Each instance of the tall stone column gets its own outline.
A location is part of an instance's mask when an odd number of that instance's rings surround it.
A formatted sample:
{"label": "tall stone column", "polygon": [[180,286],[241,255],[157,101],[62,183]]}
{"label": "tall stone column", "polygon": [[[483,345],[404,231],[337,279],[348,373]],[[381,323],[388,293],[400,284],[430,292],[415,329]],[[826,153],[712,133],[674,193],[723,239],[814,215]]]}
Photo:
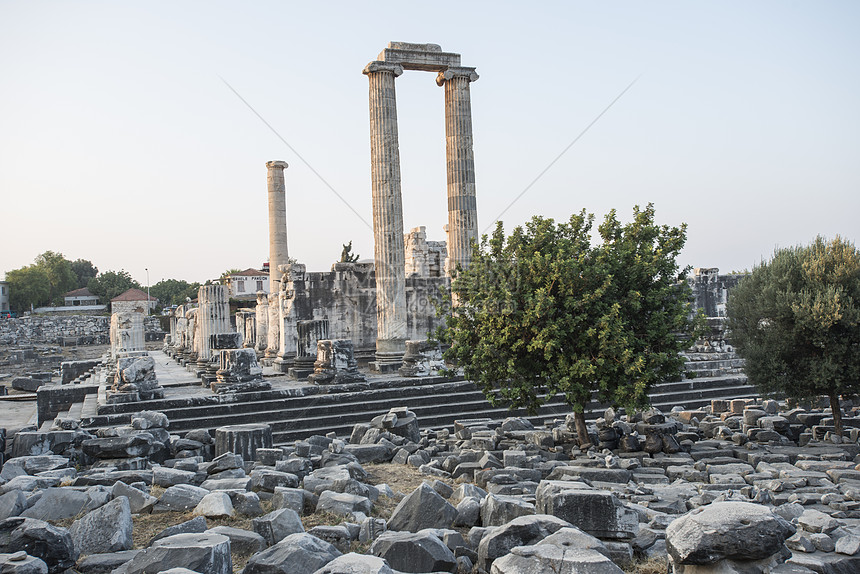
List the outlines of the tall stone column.
{"label": "tall stone column", "polygon": [[470,83],[476,81],[479,77],[474,68],[462,67],[450,67],[437,75],[437,85],[444,86],[445,100],[446,151],[448,210],[448,275],[458,266],[467,267],[471,259],[471,250],[470,241],[478,241],[478,231],[470,92]]}
{"label": "tall stone column", "polygon": [[367,65],[363,71],[369,80],[372,193],[377,311],[376,363],[370,366],[384,373],[399,368],[405,351],[406,325],[405,261],[399,151],[395,85],[395,78],[404,72],[400,65],[376,61]]}
{"label": "tall stone column", "polygon": [[277,356],[280,346],[280,313],[279,296],[281,275],[279,270],[282,265],[287,264],[289,257],[288,252],[284,171],[289,165],[284,161],[270,161],[266,163],[267,171],[268,202],[269,214],[269,274],[268,315],[265,358],[273,359]]}
{"label": "tall stone column", "polygon": [[287,263],[289,259],[287,237],[286,204],[284,171],[289,165],[284,161],[270,161],[266,163],[267,171],[268,202],[269,216],[269,294],[277,293],[280,281],[279,266]]}

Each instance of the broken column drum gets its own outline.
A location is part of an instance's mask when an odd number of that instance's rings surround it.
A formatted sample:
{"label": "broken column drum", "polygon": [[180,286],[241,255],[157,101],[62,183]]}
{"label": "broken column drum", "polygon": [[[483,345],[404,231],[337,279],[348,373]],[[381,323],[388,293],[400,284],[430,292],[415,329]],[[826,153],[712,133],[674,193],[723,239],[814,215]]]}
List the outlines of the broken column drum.
{"label": "broken column drum", "polygon": [[141,313],[132,312],[134,313],[113,313],[111,316],[111,340],[112,358],[117,358],[120,354],[131,353],[145,350],[145,346],[144,342],[145,336],[143,317]]}
{"label": "broken column drum", "polygon": [[204,285],[198,289],[198,311],[196,320],[198,325],[197,342],[197,366],[201,369],[209,369],[212,357],[211,335],[231,332],[229,320],[229,308],[227,287],[223,285]]}
{"label": "broken column drum", "polygon": [[279,310],[278,297],[280,282],[280,266],[288,263],[289,257],[288,252],[284,171],[289,165],[284,161],[270,161],[266,163],[267,173],[269,219],[269,283],[267,345],[265,354],[266,358],[276,358],[279,348]]}
{"label": "broken column drum", "polygon": [[309,381],[318,384],[340,384],[366,381],[366,377],[357,370],[357,362],[354,357],[353,341],[346,339],[335,339],[333,340],[318,340],[317,345],[317,359],[314,365],[314,373],[308,377]]}
{"label": "broken column drum", "polygon": [[257,297],[257,304],[255,309],[256,329],[256,342],[255,349],[260,357],[264,354],[268,345],[268,324],[269,320],[268,303],[268,299],[264,291],[258,291],[256,295]]}
{"label": "broken column drum", "polygon": [[303,379],[314,372],[314,364],[317,359],[317,347],[318,341],[328,339],[329,323],[327,319],[313,320],[297,321],[296,325],[297,335],[297,350],[294,365],[290,370],[290,375],[297,379]]}
{"label": "broken column drum", "polygon": [[391,42],[375,60],[362,70],[369,80],[371,163],[373,202],[375,268],[377,288],[377,330],[376,361],[371,367],[382,372],[391,372],[400,366],[405,350],[406,328],[405,262],[395,79],[404,69],[437,72],[437,84],[444,87],[445,99],[447,186],[449,219],[448,228],[449,239],[447,268],[449,273],[458,265],[467,267],[471,258],[470,242],[477,239],[477,220],[470,93],[470,83],[479,78],[474,68],[461,67],[459,54],[443,52],[438,45]]}
{"label": "broken column drum", "polygon": [[217,428],[215,432],[215,455],[219,456],[226,453],[233,453],[241,455],[244,461],[254,461],[256,450],[260,448],[272,448],[273,443],[271,427],[267,424],[245,424],[243,425],[233,425]]}

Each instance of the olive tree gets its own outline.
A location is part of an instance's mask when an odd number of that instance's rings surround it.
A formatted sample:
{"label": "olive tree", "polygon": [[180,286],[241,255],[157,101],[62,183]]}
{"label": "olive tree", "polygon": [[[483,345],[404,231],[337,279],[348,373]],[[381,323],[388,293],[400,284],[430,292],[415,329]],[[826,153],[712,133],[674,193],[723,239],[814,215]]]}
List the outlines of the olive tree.
{"label": "olive tree", "polygon": [[819,236],[811,245],[777,249],[771,260],[760,264],[730,292],[727,303],[728,324],[735,349],[745,360],[745,372],[752,383],[766,396],[784,396],[799,400],[807,400],[824,395],[829,397],[837,434],[842,435],[842,422],[838,399],[842,395],[860,392],[860,254],[853,244],[837,236],[829,241]]}

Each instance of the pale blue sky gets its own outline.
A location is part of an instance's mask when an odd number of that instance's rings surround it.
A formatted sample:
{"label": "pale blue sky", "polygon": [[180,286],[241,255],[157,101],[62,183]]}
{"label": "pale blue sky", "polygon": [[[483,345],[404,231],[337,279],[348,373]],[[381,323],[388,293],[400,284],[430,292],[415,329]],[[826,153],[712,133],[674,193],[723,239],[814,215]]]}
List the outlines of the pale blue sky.
{"label": "pale blue sky", "polygon": [[[45,249],[92,260],[101,270],[125,268],[141,282],[173,278],[202,281],[228,268],[259,266],[268,256],[265,161],[287,160],[289,252],[313,270],[327,270],[349,239],[362,258],[372,257],[372,233],[218,78],[227,80],[367,221],[371,221],[367,80],[360,72],[389,41],[432,42],[462,55],[463,65],[476,67],[481,77],[472,87],[479,222],[482,231],[634,78],[641,79],[503,218],[508,229],[537,214],[563,219],[584,208],[600,217],[613,206],[626,221],[634,204],[655,203],[659,223],[690,225],[681,263],[730,271],[751,266],[777,247],[809,242],[818,234],[858,239],[860,203],[860,5],[856,2],[574,2],[538,4],[502,2],[363,3],[359,2],[0,2],[0,194],[2,198],[0,272],[26,265]],[[446,221],[443,94],[430,73],[407,72],[397,80],[405,229],[426,224],[430,240],[442,239]]]}

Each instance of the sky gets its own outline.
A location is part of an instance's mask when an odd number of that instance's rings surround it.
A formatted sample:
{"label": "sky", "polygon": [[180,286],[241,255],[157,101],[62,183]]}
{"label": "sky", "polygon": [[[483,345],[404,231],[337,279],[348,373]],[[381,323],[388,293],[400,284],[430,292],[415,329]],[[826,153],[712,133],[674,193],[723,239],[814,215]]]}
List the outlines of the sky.
{"label": "sky", "polygon": [[[853,1],[599,2],[467,2],[399,3],[396,10],[365,2],[0,2],[0,274],[29,264],[47,249],[91,261],[102,271],[124,269],[142,284],[171,278],[203,282],[230,268],[260,267],[268,257],[266,161],[286,160],[289,252],[312,271],[328,270],[349,240],[362,259],[373,257],[367,79],[360,72],[391,41],[435,43],[477,69],[480,79],[471,85],[479,228],[489,232],[500,214],[508,232],[537,214],[562,221],[583,208],[600,219],[612,208],[629,221],[634,205],[655,204],[658,224],[689,226],[680,265],[742,271],[771,256],[774,249],[839,235],[856,242],[860,233],[860,3]],[[447,220],[443,92],[432,73],[408,71],[396,80],[405,230],[424,225],[430,240],[443,240]]]}

